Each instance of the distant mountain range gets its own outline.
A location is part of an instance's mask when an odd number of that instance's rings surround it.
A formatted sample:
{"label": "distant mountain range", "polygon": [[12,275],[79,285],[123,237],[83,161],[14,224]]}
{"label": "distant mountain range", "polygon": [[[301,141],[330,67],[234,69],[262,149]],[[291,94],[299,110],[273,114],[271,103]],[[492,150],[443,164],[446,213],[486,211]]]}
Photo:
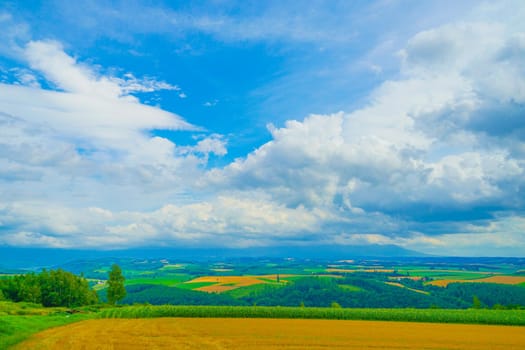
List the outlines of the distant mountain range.
{"label": "distant mountain range", "polygon": [[70,249],[38,248],[0,247],[0,269],[22,269],[35,270],[54,267],[78,260],[88,260],[104,258],[147,258],[151,259],[158,258],[163,258],[200,261],[205,260],[218,260],[238,258],[287,258],[332,260],[362,258],[389,258],[412,257],[424,257],[425,254],[409,250],[393,245],[374,245],[348,246],[325,245],[321,246],[298,246],[276,247],[264,247],[237,249],[229,248],[155,248],[151,247],[139,249],[135,248],[123,250],[92,250]]}

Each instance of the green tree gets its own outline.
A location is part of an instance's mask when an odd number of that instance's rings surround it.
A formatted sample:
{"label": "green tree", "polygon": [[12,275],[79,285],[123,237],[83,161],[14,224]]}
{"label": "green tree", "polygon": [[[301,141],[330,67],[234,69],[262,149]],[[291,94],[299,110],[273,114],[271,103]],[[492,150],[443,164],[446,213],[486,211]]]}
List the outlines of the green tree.
{"label": "green tree", "polygon": [[39,274],[32,273],[23,275],[19,275],[9,278],[0,280],[0,289],[5,299],[11,300],[17,302],[23,301],[42,304],[44,306],[64,306],[71,307],[98,303],[98,297],[94,291],[90,289],[86,279],[60,269],[56,270],[44,270]]}
{"label": "green tree", "polygon": [[334,301],[331,303],[331,307],[334,308],[341,308],[341,305],[338,303]]}
{"label": "green tree", "polygon": [[38,276],[33,273],[31,273],[24,276],[23,282],[21,283],[18,291],[18,295],[21,300],[30,302],[35,303],[41,303],[41,288],[39,284]]}
{"label": "green tree", "polygon": [[480,309],[482,308],[482,304],[479,298],[475,295],[473,297],[473,303],[472,307],[475,309]]}
{"label": "green tree", "polygon": [[109,273],[109,278],[107,282],[108,283],[107,296],[108,302],[113,305],[124,298],[126,295],[126,290],[124,284],[125,279],[122,274],[122,270],[117,264],[113,264],[110,272]]}

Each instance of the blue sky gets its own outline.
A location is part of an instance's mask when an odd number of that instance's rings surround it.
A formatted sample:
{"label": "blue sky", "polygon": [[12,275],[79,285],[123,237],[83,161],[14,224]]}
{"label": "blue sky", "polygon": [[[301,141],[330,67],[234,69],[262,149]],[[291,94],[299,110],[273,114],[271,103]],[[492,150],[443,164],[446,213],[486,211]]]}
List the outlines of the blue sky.
{"label": "blue sky", "polygon": [[3,1],[0,5],[0,218],[0,245],[17,246],[120,248],[144,246],[206,247],[215,246],[239,247],[323,244],[394,244],[426,253],[445,255],[525,256],[524,178],[525,158],[525,6],[519,1],[486,2],[474,1],[214,1],[191,2],[101,1]]}

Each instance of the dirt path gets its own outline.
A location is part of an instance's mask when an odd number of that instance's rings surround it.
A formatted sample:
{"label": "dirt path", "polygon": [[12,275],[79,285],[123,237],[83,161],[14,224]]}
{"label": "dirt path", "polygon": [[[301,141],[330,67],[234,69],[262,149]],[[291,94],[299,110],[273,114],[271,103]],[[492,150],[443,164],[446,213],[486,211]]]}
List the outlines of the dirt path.
{"label": "dirt path", "polygon": [[157,349],[286,349],[290,350],[307,349],[478,349],[525,349],[525,327],[469,325],[392,322],[362,321],[263,319],[179,318],[158,318],[154,319],[112,319],[90,320],[47,330],[18,345],[15,349],[144,349],[152,350]]}

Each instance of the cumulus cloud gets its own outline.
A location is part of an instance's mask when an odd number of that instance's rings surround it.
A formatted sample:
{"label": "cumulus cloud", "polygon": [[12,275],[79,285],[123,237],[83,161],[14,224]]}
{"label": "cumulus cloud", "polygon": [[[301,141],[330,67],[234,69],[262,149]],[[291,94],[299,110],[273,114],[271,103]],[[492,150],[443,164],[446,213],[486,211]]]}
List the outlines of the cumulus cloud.
{"label": "cumulus cloud", "polygon": [[[496,215],[523,211],[523,201],[525,158],[521,133],[494,131],[494,126],[510,118],[512,127],[523,131],[523,85],[525,74],[522,60],[515,59],[523,32],[516,32],[502,24],[484,23],[457,23],[417,33],[401,52],[402,70],[400,79],[382,83],[371,96],[368,105],[353,112],[328,115],[312,115],[301,121],[288,121],[281,129],[270,125],[272,140],[244,158],[237,160],[223,169],[211,170],[207,182],[225,188],[262,189],[289,207],[324,208],[340,215],[340,231],[349,231],[352,235],[348,242],[364,242],[397,243],[408,246],[415,229],[422,229],[420,238],[433,233],[429,228],[436,222],[494,220]],[[373,233],[360,235],[349,222],[364,219]],[[370,214],[380,213],[398,224],[391,227],[378,225]],[[464,226],[459,224],[454,231],[441,238],[445,243]],[[489,237],[506,236],[502,231]]]}
{"label": "cumulus cloud", "polygon": [[[264,245],[303,241],[343,244],[393,244],[430,253],[444,251],[464,255],[489,254],[494,246],[498,253],[514,255],[525,247],[523,227],[525,152],[525,63],[525,30],[521,22],[489,20],[478,14],[475,19],[460,21],[415,33],[398,54],[401,63],[398,77],[380,84],[360,109],[326,115],[314,113],[303,120],[289,120],[281,126],[268,125],[271,140],[222,168],[206,169],[209,155],[226,156],[228,139],[214,133],[195,138],[194,145],[177,145],[173,141],[149,134],[152,129],[202,131],[175,114],[143,104],[134,94],[169,89],[182,98],[183,92],[178,86],[150,78],[140,79],[131,74],[111,77],[69,55],[57,41],[29,41],[16,52],[29,66],[18,76],[21,84],[0,83],[0,180],[3,188],[0,206],[1,243],[16,245],[45,245],[70,247],[81,241],[86,246],[188,245],[209,244],[233,246]],[[224,24],[203,21],[196,24],[208,34]],[[276,34],[249,32],[251,38],[262,40]],[[44,89],[34,83],[43,80],[53,89]],[[306,41],[289,32],[286,37]],[[217,100],[203,104],[211,108]]]}
{"label": "cumulus cloud", "polygon": [[18,228],[0,237],[0,243],[24,246],[35,245],[61,247],[75,247],[81,239],[85,247],[103,247],[110,243],[113,248],[146,245],[172,245],[215,246],[218,239],[223,246],[242,247],[248,244],[268,244],[275,240],[294,240],[299,232],[303,235],[317,235],[320,223],[328,213],[302,208],[293,210],[260,196],[250,198],[245,196],[219,196],[212,199],[184,205],[167,204],[157,210],[149,212],[139,211],[112,211],[97,207],[75,210],[67,207],[47,206],[40,202],[15,202],[7,204],[0,203],[0,223]]}

